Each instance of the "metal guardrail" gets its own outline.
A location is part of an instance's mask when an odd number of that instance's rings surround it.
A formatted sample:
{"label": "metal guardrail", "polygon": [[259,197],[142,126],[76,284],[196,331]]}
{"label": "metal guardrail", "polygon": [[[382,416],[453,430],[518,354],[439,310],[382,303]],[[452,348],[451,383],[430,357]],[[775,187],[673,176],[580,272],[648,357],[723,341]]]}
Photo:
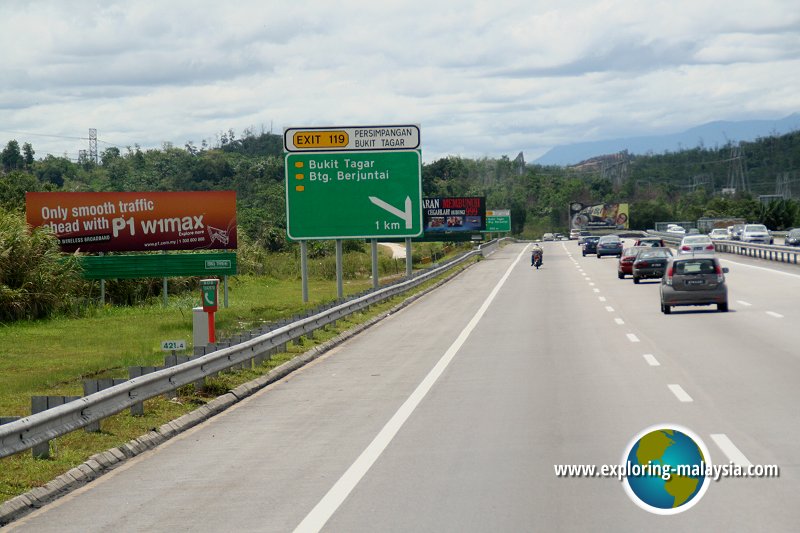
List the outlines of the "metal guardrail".
{"label": "metal guardrail", "polygon": [[[800,256],[800,247],[796,247],[781,245],[771,245],[751,243],[745,243],[740,241],[726,240],[714,240],[715,251],[726,253],[749,256],[767,260],[798,264],[798,256]],[[676,245],[680,244],[682,237],[673,234],[661,232],[649,231],[650,235],[662,238],[666,242],[670,244]]]}
{"label": "metal guardrail", "polygon": [[498,240],[482,244],[479,248],[419,274],[414,277],[322,311],[317,314],[296,321],[234,346],[215,351],[185,363],[144,375],[65,404],[0,426],[0,458],[29,449],[39,444],[99,421],[145,400],[150,399],[219,372],[233,368],[272,349],[299,338],[349,315],[414,288],[478,255],[489,255],[499,244]]}

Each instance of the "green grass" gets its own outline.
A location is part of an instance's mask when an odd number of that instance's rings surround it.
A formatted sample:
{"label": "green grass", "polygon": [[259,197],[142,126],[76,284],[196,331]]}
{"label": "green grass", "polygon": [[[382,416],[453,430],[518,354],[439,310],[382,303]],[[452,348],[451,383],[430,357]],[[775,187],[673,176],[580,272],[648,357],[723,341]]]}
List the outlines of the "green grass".
{"label": "green grass", "polygon": [[[30,412],[30,395],[82,395],[82,379],[93,377],[127,377],[127,366],[163,364],[162,340],[185,339],[190,345],[192,334],[192,307],[199,304],[199,297],[174,297],[164,309],[159,299],[150,304],[133,308],[109,307],[94,310],[83,318],[64,318],[0,325],[0,416],[24,416]],[[199,395],[191,386],[183,387],[178,401],[156,398],[146,401],[144,417],[132,417],[126,411],[103,421],[101,433],[73,432],[51,441],[52,459],[34,461],[29,450],[0,460],[0,503],[45,483],[81,463],[95,453],[118,446],[194,409],[216,396],[269,371],[276,366],[399,303],[408,294],[372,307],[368,313],[358,313],[338,322],[336,327],[316,332],[314,339],[304,339],[300,345],[289,345],[288,352],[273,357],[257,368],[227,373],[207,380],[207,390]],[[310,303],[303,306],[300,280],[281,280],[250,276],[237,276],[229,281],[229,307],[217,312],[217,329],[219,338],[252,329],[262,323],[290,316],[325,302],[333,301],[336,296],[336,282],[321,280],[309,280]],[[345,280],[344,291],[347,296],[371,287],[371,280]],[[424,290],[433,280],[416,290]]]}

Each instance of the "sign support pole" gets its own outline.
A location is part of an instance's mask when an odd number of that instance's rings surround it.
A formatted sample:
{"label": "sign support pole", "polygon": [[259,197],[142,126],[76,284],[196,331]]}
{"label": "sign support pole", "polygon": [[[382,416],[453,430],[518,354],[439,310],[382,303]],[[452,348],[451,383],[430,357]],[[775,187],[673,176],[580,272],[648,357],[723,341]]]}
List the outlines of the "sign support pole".
{"label": "sign support pole", "polygon": [[224,275],[223,277],[224,295],[224,307],[228,309],[228,275]]}
{"label": "sign support pole", "polygon": [[410,279],[412,276],[412,246],[411,242],[412,242],[410,237],[405,237],[406,253],[406,277]]}
{"label": "sign support pole", "polygon": [[378,246],[377,239],[371,239],[371,245],[372,267],[373,289],[376,290],[379,288],[378,267]]}
{"label": "sign support pole", "polygon": [[309,299],[308,286],[308,276],[307,253],[307,240],[301,240],[300,243],[301,275],[302,291],[302,299],[303,303],[308,303]]}
{"label": "sign support pole", "polygon": [[[162,283],[162,287],[163,307],[167,308],[168,304],[168,278],[163,276]],[[167,254],[166,250],[162,250],[162,256]]]}
{"label": "sign support pole", "polygon": [[[105,306],[105,279],[101,279],[100,282],[100,300],[101,306]],[[104,252],[99,252],[99,256],[104,256]]]}
{"label": "sign support pole", "polygon": [[337,297],[339,300],[343,299],[343,279],[342,248],[342,240],[340,239],[335,240],[336,250],[336,267],[337,289]]}

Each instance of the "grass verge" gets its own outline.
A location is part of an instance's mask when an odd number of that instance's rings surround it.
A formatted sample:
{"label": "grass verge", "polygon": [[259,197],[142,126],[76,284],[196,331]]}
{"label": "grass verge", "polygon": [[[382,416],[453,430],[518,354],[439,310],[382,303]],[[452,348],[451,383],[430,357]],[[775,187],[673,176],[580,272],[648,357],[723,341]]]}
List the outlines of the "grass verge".
{"label": "grass verge", "polygon": [[[0,362],[0,414],[21,416],[29,412],[29,396],[33,394],[62,395],[80,395],[82,379],[89,376],[126,377],[127,366],[162,363],[160,340],[191,337],[191,307],[195,303],[175,301],[166,308],[151,306],[129,309],[101,309],[93,316],[81,319],[60,320],[6,327],[0,330],[0,346],[5,346]],[[34,461],[29,450],[0,460],[0,503],[41,485],[85,461],[92,455],[120,445],[197,408],[215,397],[268,372],[299,354],[395,306],[411,295],[424,290],[439,280],[434,279],[407,293],[372,307],[368,312],[355,314],[324,330],[318,331],[312,339],[303,338],[301,345],[290,345],[287,352],[274,356],[256,368],[225,373],[215,378],[208,378],[206,392],[197,394],[191,386],[183,387],[176,399],[155,398],[145,402],[145,416],[134,417],[124,412],[104,420],[101,433],[73,432],[51,441],[51,459]],[[260,323],[291,315],[303,309],[299,283],[241,276],[231,284],[231,306],[219,313],[218,324],[224,335],[251,329]],[[335,298],[335,283],[319,281],[311,283],[312,306]],[[356,293],[370,286],[370,280],[347,283],[345,293]],[[10,373],[15,369],[24,376],[18,382]]]}

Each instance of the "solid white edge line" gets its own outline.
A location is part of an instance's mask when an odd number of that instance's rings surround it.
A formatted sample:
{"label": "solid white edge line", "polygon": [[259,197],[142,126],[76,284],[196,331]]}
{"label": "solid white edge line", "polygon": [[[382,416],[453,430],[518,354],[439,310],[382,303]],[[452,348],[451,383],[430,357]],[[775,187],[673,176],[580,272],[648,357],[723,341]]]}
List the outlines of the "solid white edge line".
{"label": "solid white edge line", "polygon": [[676,384],[669,384],[668,387],[673,393],[679,401],[684,402],[693,402],[693,399],[688,394],[680,385]]}
{"label": "solid white edge line", "polygon": [[643,357],[650,366],[660,366],[660,365],[659,361],[651,354],[647,353],[642,355],[644,356]]}
{"label": "solid white edge line", "polygon": [[751,466],[752,464],[741,451],[737,448],[726,434],[710,434],[711,438],[729,460],[735,464],[742,466]]}
{"label": "solid white edge line", "polygon": [[308,514],[295,529],[295,533],[314,532],[320,531],[387,447],[445,370],[483,316],[514,268],[529,248],[527,245],[509,267],[471,319],[445,353],[417,387],[366,448],[313,509]]}
{"label": "solid white edge line", "polygon": [[626,335],[629,341],[633,343],[640,342],[640,340],[635,334],[631,333],[627,333]]}
{"label": "solid white edge line", "polygon": [[750,307],[748,306],[752,306],[752,304],[745,301],[739,300],[737,300],[737,304],[738,303],[743,306]]}
{"label": "solid white edge line", "polygon": [[749,268],[757,269],[766,271],[771,273],[783,275],[793,277],[800,278],[800,275],[790,273],[763,267],[736,262],[729,259],[721,258],[722,261],[728,262],[732,264]]}

